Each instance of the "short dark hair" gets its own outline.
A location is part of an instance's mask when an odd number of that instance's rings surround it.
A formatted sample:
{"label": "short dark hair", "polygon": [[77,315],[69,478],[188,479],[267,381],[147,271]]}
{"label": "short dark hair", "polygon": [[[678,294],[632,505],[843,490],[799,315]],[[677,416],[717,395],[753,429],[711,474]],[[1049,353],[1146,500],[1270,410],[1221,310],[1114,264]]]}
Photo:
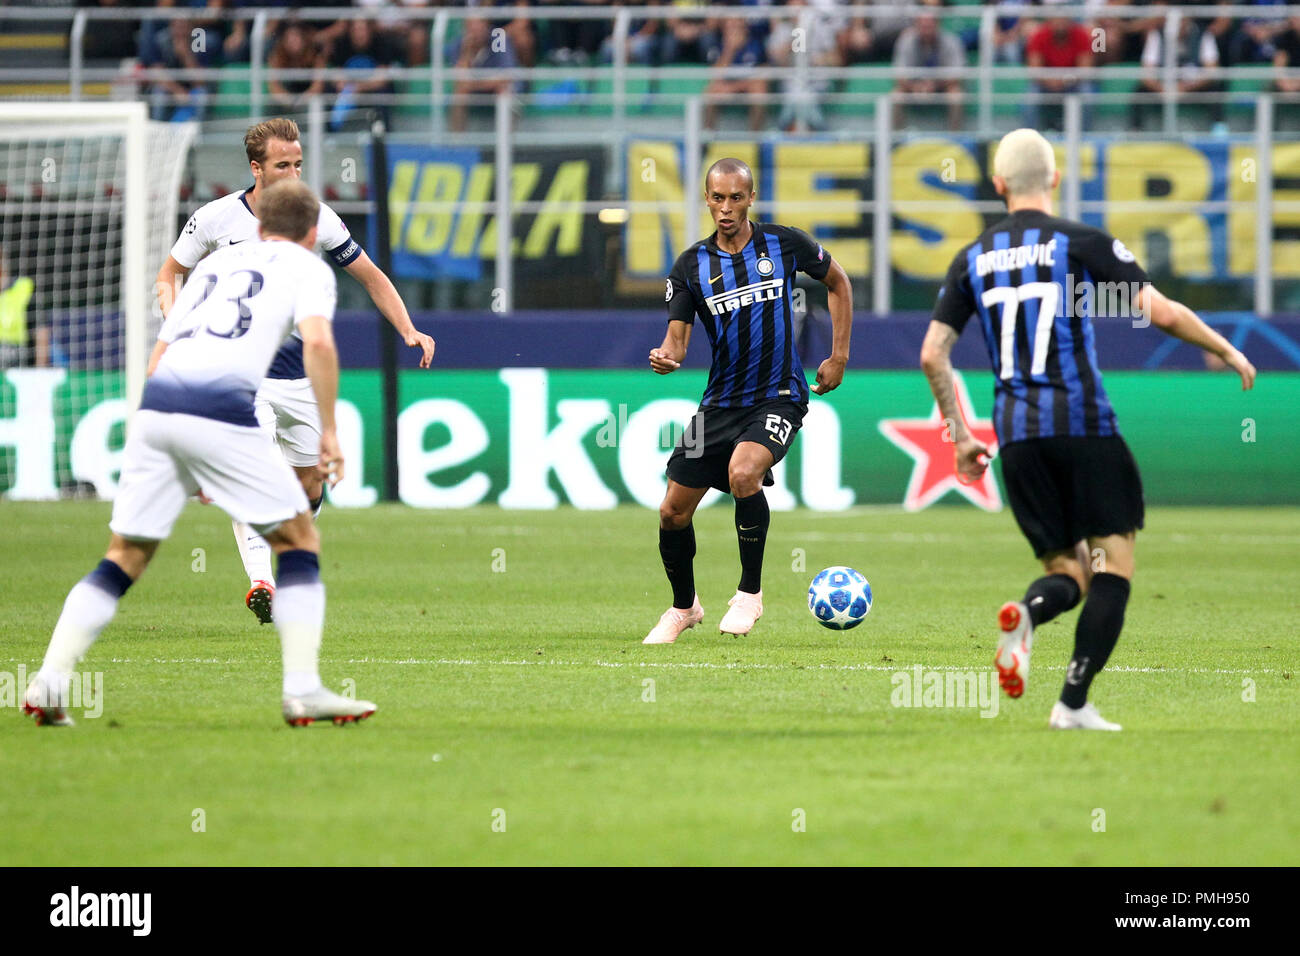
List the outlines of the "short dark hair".
{"label": "short dark hair", "polygon": [[748,180],[750,193],[754,191],[755,181],[750,167],[743,161],[737,158],[730,157],[717,160],[709,168],[705,177],[705,190],[707,194],[709,181],[715,172],[725,175],[741,174]]}
{"label": "short dark hair", "polygon": [[294,241],[302,241],[318,222],[320,203],[313,191],[299,180],[287,179],[276,183],[265,190],[258,201],[258,217],[264,233],[281,236]]}

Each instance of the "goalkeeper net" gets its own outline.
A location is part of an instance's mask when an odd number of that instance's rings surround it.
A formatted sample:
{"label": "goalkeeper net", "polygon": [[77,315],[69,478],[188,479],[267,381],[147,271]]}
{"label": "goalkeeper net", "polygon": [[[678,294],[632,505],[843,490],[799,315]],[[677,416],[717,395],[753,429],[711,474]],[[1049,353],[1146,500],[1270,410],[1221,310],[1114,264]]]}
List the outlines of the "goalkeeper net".
{"label": "goalkeeper net", "polygon": [[180,182],[195,125],[148,122],[143,104],[0,103],[0,492],[14,499],[37,499],[91,493],[110,499],[115,494],[127,414],[138,402],[150,349],[161,322],[153,291],[154,279],[174,240]]}

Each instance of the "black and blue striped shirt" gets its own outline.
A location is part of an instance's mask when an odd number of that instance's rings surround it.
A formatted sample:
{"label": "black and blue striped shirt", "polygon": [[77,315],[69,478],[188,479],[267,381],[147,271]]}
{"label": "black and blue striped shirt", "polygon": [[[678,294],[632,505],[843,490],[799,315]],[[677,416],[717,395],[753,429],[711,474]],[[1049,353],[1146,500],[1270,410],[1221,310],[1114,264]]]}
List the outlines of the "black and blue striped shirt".
{"label": "black and blue striped shirt", "polygon": [[752,238],[740,252],[733,254],[718,249],[715,233],[687,249],[677,260],[667,280],[666,297],[669,319],[693,324],[697,316],[704,327],[712,349],[712,362],[702,405],[721,407],[744,407],[782,399],[805,404],[809,397],[808,383],[797,353],[792,311],[795,274],[799,270],[821,281],[831,266],[831,257],[815,240],[797,228],[754,222]]}
{"label": "black and blue striped shirt", "polygon": [[1115,415],[1104,388],[1096,357],[1093,322],[1099,307],[1107,311],[1136,309],[1136,294],[1150,279],[1123,244],[1099,229],[1032,210],[1019,210],[995,224],[955,256],[931,318],[961,332],[972,313],[979,316],[995,377],[994,425],[1000,446],[1026,439],[1060,436],[1105,436],[1118,434]]}

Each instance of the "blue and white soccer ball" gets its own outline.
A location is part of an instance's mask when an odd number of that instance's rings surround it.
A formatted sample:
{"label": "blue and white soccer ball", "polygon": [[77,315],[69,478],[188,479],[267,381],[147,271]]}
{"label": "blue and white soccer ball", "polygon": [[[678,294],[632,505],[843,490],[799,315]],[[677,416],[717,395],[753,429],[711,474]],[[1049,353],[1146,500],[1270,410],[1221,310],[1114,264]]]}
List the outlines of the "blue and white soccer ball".
{"label": "blue and white soccer ball", "polygon": [[870,610],[872,602],[872,590],[867,580],[860,572],[848,567],[836,566],[825,569],[815,576],[808,591],[808,604],[811,612],[823,626],[838,630],[851,629],[861,623]]}

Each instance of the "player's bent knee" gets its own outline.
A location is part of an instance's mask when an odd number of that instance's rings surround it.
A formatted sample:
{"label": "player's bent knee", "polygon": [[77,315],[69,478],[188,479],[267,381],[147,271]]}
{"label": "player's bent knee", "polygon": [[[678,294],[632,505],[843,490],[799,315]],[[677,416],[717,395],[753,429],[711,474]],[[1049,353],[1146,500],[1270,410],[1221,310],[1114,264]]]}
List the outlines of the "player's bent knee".
{"label": "player's bent knee", "polygon": [[315,466],[294,466],[298,479],[308,498],[314,500],[320,497],[324,483],[323,479],[317,471]]}
{"label": "player's bent knee", "polygon": [[754,472],[748,469],[732,467],[729,471],[728,478],[733,497],[741,498],[750,497],[760,491],[762,487],[762,474]]}
{"label": "player's bent knee", "polygon": [[1109,573],[1129,580],[1133,578],[1135,570],[1134,537],[1131,533],[1127,535],[1114,535],[1088,539],[1087,546],[1092,557],[1091,567],[1092,573]]}
{"label": "player's bent knee", "polygon": [[303,550],[319,552],[320,548],[319,532],[311,518],[310,512],[304,512],[270,530],[262,531],[263,536],[277,553],[286,550]]}
{"label": "player's bent knee", "polygon": [[1088,588],[1088,577],[1080,561],[1071,555],[1065,554],[1044,556],[1043,561],[1043,566],[1046,573],[1067,575],[1073,579],[1079,587],[1081,595],[1086,595]]}
{"label": "player's bent knee", "polygon": [[689,524],[691,520],[693,509],[688,510],[675,503],[665,499],[659,509],[660,528],[667,530],[679,530]]}

